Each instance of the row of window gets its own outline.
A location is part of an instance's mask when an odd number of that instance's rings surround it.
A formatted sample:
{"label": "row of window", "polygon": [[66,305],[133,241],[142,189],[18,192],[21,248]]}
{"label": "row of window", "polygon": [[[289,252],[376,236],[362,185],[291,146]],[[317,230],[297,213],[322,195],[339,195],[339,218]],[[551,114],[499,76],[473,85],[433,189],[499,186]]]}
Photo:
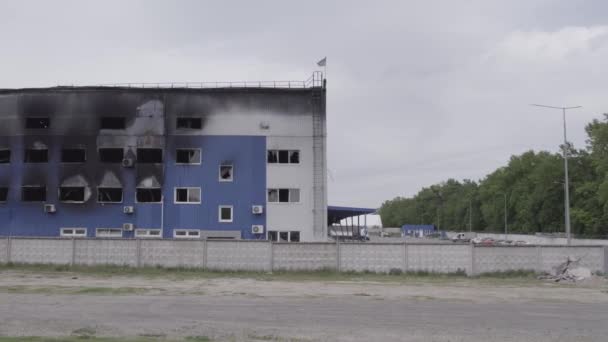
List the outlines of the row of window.
{"label": "row of window", "polygon": [[[267,203],[300,203],[300,189],[275,188],[267,190]],[[174,203],[179,204],[200,204],[202,198],[201,187],[176,187],[174,190]],[[58,191],[59,201],[67,203],[84,203],[86,196],[86,187],[79,187],[71,186],[69,187],[59,187]],[[117,187],[97,187],[97,203],[123,203],[123,188]],[[45,202],[47,199],[47,188],[44,186],[23,186],[21,189],[21,200],[25,202]],[[136,194],[135,199],[137,203],[162,203],[162,188],[136,188]],[[8,187],[0,187],[0,202],[6,202],[8,198]]]}
{"label": "row of window", "polygon": [[[267,160],[269,164],[299,164],[300,154],[298,150],[269,150]],[[200,148],[178,148],[176,151],[176,164],[200,165],[202,160]],[[137,163],[163,163],[163,150],[155,148],[137,148],[136,159]],[[123,148],[99,148],[98,153],[99,161],[103,163],[122,163],[125,158]],[[61,163],[83,163],[87,161],[86,149],[82,148],[65,148],[61,150]],[[49,162],[48,149],[40,148],[35,149],[25,149],[24,158],[24,163],[44,163]],[[10,163],[11,159],[11,151],[8,149],[0,149],[0,163]]]}
{"label": "row of window", "polygon": [[[268,231],[268,240],[278,242],[300,242],[300,231]],[[201,237],[201,230],[197,229],[175,229],[173,232],[173,237],[180,239],[196,239]],[[123,230],[119,228],[96,228],[95,233],[95,237],[123,237]],[[161,229],[143,229],[137,228],[134,232],[135,237],[140,238],[159,238],[163,235]],[[60,236],[65,237],[87,237],[87,228],[61,228],[60,232]]]}
{"label": "row of window", "polygon": [[[99,129],[122,130],[126,129],[126,117],[100,117],[99,125]],[[176,129],[189,129],[200,130],[202,127],[202,119],[194,117],[176,117]],[[25,119],[25,129],[49,129],[51,126],[51,119],[48,117],[29,117]]]}

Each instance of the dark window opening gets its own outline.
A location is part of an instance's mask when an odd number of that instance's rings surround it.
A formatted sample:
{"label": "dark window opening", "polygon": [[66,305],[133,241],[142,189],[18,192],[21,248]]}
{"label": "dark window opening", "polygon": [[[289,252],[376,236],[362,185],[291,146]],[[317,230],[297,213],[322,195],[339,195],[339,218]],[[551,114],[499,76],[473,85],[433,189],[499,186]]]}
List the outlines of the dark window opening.
{"label": "dark window opening", "polygon": [[295,231],[291,231],[293,232],[290,232],[290,242],[299,242],[300,240],[300,232]]}
{"label": "dark window opening", "polygon": [[137,202],[144,203],[156,203],[161,202],[162,195],[161,193],[161,189],[159,188],[137,188],[136,193],[136,198]]}
{"label": "dark window opening", "polygon": [[299,151],[295,150],[293,151],[289,151],[289,163],[294,164],[298,164],[299,162],[300,157],[299,155]]}
{"label": "dark window opening", "polygon": [[278,236],[277,231],[268,231],[268,240],[271,241],[276,241],[278,240]]}
{"label": "dark window opening", "polygon": [[59,187],[59,198],[61,202],[84,202],[85,196],[85,187]]}
{"label": "dark window opening", "polygon": [[288,241],[289,232],[279,232],[279,241],[282,242],[288,242],[289,240]]}
{"label": "dark window opening", "polygon": [[180,188],[176,189],[176,202],[188,202],[188,189],[184,188]]}
{"label": "dark window opening", "polygon": [[220,168],[220,181],[232,181],[233,179],[233,166],[231,165],[221,165]]}
{"label": "dark window opening", "polygon": [[289,202],[289,189],[279,189],[279,202]]}
{"label": "dark window opening", "polygon": [[267,196],[268,197],[267,200],[269,202],[278,202],[278,189],[268,189]]}
{"label": "dark window opening", "polygon": [[10,163],[10,161],[11,151],[7,149],[2,149],[4,150],[0,150],[0,163]]}
{"label": "dark window opening", "polygon": [[163,161],[163,156],[162,149],[150,148],[140,148],[138,149],[137,150],[137,162],[140,163],[162,163]]}
{"label": "dark window opening", "polygon": [[101,118],[100,127],[102,129],[125,129],[126,127],[126,119],[123,117],[103,117]]}
{"label": "dark window opening", "polygon": [[44,163],[48,162],[48,150],[46,149],[27,149],[25,150],[24,161],[26,163]]}
{"label": "dark window opening", "polygon": [[29,129],[48,129],[50,126],[50,118],[46,117],[39,117],[33,118],[35,117],[29,117],[31,118],[26,118],[26,128]]}
{"label": "dark window opening", "polygon": [[120,203],[122,202],[123,192],[122,188],[104,188],[100,187],[99,189],[98,187],[98,202],[103,203]]}
{"label": "dark window opening", "polygon": [[176,152],[176,162],[180,164],[199,164],[201,161],[201,151],[198,149],[178,149]]}
{"label": "dark window opening", "polygon": [[86,162],[86,150],[84,149],[70,148],[68,149],[62,149],[61,160],[61,162],[66,163],[81,163]]}
{"label": "dark window opening", "polygon": [[25,186],[23,187],[22,188],[22,201],[29,202],[42,202],[46,201],[46,189],[45,187],[37,186]]}
{"label": "dark window opening", "polygon": [[124,157],[124,153],[123,148],[100,148],[99,151],[99,157],[101,162],[106,163],[122,163]]}
{"label": "dark window opening", "polygon": [[226,221],[224,222],[232,221],[232,207],[220,207],[220,221]]}
{"label": "dark window opening", "polygon": [[176,127],[179,129],[201,129],[202,127],[202,119],[200,118],[196,118],[178,117],[176,123]]}
{"label": "dark window opening", "polygon": [[267,154],[267,162],[270,163],[277,163],[278,161],[278,151],[276,150],[269,150]]}
{"label": "dark window opening", "polygon": [[5,202],[7,201],[8,193],[8,188],[6,187],[0,187],[0,202]]}
{"label": "dark window opening", "polygon": [[279,150],[278,153],[278,157],[279,163],[283,164],[287,164],[289,160],[288,156],[289,154],[287,150]]}

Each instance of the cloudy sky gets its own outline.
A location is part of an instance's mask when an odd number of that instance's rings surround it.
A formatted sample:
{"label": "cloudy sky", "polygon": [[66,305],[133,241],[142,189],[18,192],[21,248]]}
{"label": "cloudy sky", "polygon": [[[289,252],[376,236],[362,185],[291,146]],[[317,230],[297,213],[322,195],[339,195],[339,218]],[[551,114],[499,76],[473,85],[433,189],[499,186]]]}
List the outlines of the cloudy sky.
{"label": "cloudy sky", "polygon": [[0,88],[79,84],[180,81],[305,80],[316,68],[315,61],[328,56],[328,124],[329,196],[331,204],[376,207],[389,198],[413,195],[422,187],[450,178],[476,180],[507,162],[510,155],[532,149],[557,151],[562,137],[560,112],[528,106],[532,103],[585,106],[568,114],[569,139],[579,148],[585,145],[584,124],[608,111],[608,0],[552,0],[336,1],[0,1]]}

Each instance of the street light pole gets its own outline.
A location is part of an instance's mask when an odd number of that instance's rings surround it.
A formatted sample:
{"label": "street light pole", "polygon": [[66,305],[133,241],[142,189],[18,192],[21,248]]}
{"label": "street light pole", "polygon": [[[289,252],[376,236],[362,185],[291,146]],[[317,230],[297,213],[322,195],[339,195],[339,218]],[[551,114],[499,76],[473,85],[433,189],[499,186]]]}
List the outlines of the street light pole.
{"label": "street light pole", "polygon": [[565,208],[564,212],[565,220],[565,227],[567,239],[567,244],[570,245],[571,243],[571,235],[570,212],[569,187],[568,164],[568,145],[567,140],[566,117],[566,110],[571,109],[575,109],[583,107],[581,106],[563,107],[549,106],[545,105],[533,104],[533,106],[556,109],[561,109],[563,116],[563,125],[564,145],[563,149],[564,169],[564,202]]}
{"label": "street light pole", "polygon": [[504,218],[505,236],[505,240],[508,240],[507,215],[507,198],[506,193],[503,193],[504,199]]}

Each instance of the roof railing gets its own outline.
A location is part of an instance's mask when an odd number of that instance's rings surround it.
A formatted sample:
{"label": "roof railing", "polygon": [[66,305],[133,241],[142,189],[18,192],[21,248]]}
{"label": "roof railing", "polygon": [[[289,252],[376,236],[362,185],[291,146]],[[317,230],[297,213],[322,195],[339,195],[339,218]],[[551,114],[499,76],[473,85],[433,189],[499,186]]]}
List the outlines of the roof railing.
{"label": "roof railing", "polygon": [[178,88],[201,89],[224,88],[277,88],[302,89],[318,87],[323,87],[323,75],[321,71],[315,71],[309,78],[303,81],[247,81],[225,82],[149,82],[127,83],[96,84],[97,87],[114,87],[137,88]]}

